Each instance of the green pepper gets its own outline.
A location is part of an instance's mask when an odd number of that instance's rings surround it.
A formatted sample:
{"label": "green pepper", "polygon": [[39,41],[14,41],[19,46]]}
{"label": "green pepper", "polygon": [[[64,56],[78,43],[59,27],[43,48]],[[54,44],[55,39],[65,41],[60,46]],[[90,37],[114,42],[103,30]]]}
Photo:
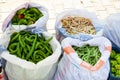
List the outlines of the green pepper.
{"label": "green pepper", "polygon": [[32,13],[36,13],[37,15],[42,14],[37,8],[33,7],[28,10]]}
{"label": "green pepper", "polygon": [[18,9],[17,14],[24,14],[27,9],[25,8],[23,8],[19,10]]}
{"label": "green pepper", "polygon": [[30,18],[31,20],[31,14],[27,14],[29,13],[25,14],[25,18],[29,20]]}
{"label": "green pepper", "polygon": [[19,35],[19,34],[16,33],[18,32],[14,32],[11,36],[11,41],[13,41],[17,39]]}
{"label": "green pepper", "polygon": [[18,25],[27,24],[27,20],[25,19],[21,19],[18,21]]}
{"label": "green pepper", "polygon": [[16,24],[17,22],[17,15],[15,15],[12,19],[12,24]]}
{"label": "green pepper", "polygon": [[30,7],[32,8],[26,8],[28,9],[25,8],[18,10],[12,19],[12,24],[17,25],[30,25],[35,23],[39,18],[43,16],[42,12],[40,11],[38,11],[40,10],[34,7]]}
{"label": "green pepper", "polygon": [[17,43],[14,43],[10,45],[9,44],[8,49],[11,53],[11,54],[15,54],[17,51]]}
{"label": "green pepper", "polygon": [[35,20],[28,20],[28,23],[26,24],[30,25],[35,23]]}

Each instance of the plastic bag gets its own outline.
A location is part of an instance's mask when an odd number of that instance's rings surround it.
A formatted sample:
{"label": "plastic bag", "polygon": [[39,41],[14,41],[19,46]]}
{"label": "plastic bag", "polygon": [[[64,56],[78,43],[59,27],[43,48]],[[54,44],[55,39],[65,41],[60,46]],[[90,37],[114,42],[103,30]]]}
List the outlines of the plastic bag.
{"label": "plastic bag", "polygon": [[[22,5],[21,5],[10,13],[8,17],[4,20],[2,27],[2,30],[5,31],[7,27],[11,27],[15,29],[16,30],[22,30],[28,28],[36,27],[39,28],[39,27],[44,29],[45,31],[46,29],[46,27],[45,27],[49,17],[48,10],[44,7],[40,5],[35,3],[29,2],[30,3],[26,3]],[[13,17],[19,9],[25,8],[29,8],[27,7],[36,7],[37,8],[42,12],[43,16],[38,19],[34,24],[30,25],[12,25],[11,21]]]}
{"label": "plastic bag", "polygon": [[[6,74],[9,80],[53,80],[53,77],[56,71],[57,66],[59,58],[61,54],[61,47],[59,43],[54,36],[53,38],[50,42],[51,47],[52,45],[53,54],[50,56],[41,61],[36,64],[27,61],[19,58],[14,55],[8,54],[10,53],[6,50],[2,52],[1,57],[7,62],[4,65],[3,70],[4,68],[4,75]],[[3,43],[1,44],[0,45],[4,46],[4,48],[7,48],[8,44],[10,40],[10,36],[13,32],[17,32],[14,30],[10,30],[11,27],[7,28],[4,34],[3,35],[7,37],[2,38],[0,42],[4,41],[4,45]],[[41,33],[45,36],[46,40],[47,39],[51,37],[53,35],[51,35],[47,32],[44,31],[44,32]],[[30,30],[34,33],[39,34],[39,33],[42,34],[35,29]]]}
{"label": "plastic bag", "polygon": [[118,51],[116,52],[120,52],[120,36],[119,38],[120,30],[120,15],[118,12],[117,14],[113,14],[109,16],[105,19],[106,26],[104,28],[104,36],[108,38],[112,43],[113,50],[114,49]]}
{"label": "plastic bag", "polygon": [[[111,65],[110,64],[110,69],[109,78],[106,80],[120,80],[120,77],[118,77],[112,74],[112,70],[113,66]],[[117,49],[115,45],[114,48],[111,48],[116,52],[114,53],[119,54],[120,53]],[[109,64],[111,60],[112,59],[109,59]],[[116,61],[116,60],[115,59],[115,61]],[[119,64],[119,63],[118,62],[118,64]],[[115,74],[115,73],[114,72],[114,74]]]}
{"label": "plastic bag", "polygon": [[[67,37],[71,37],[77,39],[79,39],[85,41],[93,38],[94,37],[98,37],[103,35],[103,26],[105,25],[100,24],[100,22],[97,18],[97,17],[94,13],[86,11],[86,10],[75,9],[75,10],[66,11],[59,14],[57,17],[55,25],[56,32],[56,36],[59,41],[61,41],[63,39]],[[81,33],[73,35],[71,33],[71,35],[67,33],[65,29],[63,28],[62,27],[61,20],[66,17],[68,17],[69,16],[76,16],[88,18],[92,21],[92,23],[94,26],[97,33],[96,35],[89,34],[85,34]]]}
{"label": "plastic bag", "polygon": [[[62,41],[62,45],[64,52],[64,53],[63,57],[58,65],[58,68],[56,74],[54,78],[54,80],[99,80],[97,79],[102,80],[107,80],[109,73],[110,69],[109,62],[110,53],[111,49],[111,45],[110,41],[107,38],[101,37],[97,38],[96,38],[83,42],[77,39],[67,38],[66,38]],[[92,66],[88,63],[79,58],[77,54],[71,46],[72,46],[72,45],[81,47],[82,46],[87,44],[89,44],[91,46],[98,46],[100,51],[102,55],[98,61],[94,66]]]}

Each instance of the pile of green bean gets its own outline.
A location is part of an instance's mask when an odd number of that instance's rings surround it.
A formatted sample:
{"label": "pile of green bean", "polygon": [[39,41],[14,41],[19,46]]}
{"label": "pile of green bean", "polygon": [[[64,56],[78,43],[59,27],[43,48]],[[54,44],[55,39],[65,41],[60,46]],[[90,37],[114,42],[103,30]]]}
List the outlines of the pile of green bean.
{"label": "pile of green bean", "polygon": [[73,47],[77,53],[79,57],[80,58],[86,62],[92,65],[93,67],[95,65],[101,56],[101,54],[98,47],[97,46],[93,46],[85,45],[81,47],[79,47],[73,46]]}
{"label": "pile of green bean", "polygon": [[10,54],[15,55],[20,58],[24,59],[28,61],[30,61],[36,64],[38,62],[44,59],[49,56],[53,53],[51,45],[49,43],[52,39],[52,37],[46,40],[45,41],[45,37],[43,35],[40,37],[36,34],[34,34],[29,31],[19,31],[21,32],[16,32],[11,35],[10,43],[9,44],[7,48],[7,50],[8,50]]}

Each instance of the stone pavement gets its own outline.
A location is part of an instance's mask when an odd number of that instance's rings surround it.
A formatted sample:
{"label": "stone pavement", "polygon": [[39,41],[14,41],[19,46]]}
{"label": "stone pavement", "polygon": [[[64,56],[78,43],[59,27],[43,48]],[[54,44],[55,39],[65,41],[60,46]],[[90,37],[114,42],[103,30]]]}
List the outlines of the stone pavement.
{"label": "stone pavement", "polygon": [[68,10],[74,9],[78,9],[83,8],[88,10],[89,11],[95,12],[99,19],[103,19],[107,17],[109,15],[113,13],[120,13],[120,0],[0,0],[0,35],[2,32],[1,27],[4,20],[12,10],[13,10],[21,4],[25,3],[26,2],[35,2],[40,4],[46,7],[49,11],[49,19],[47,23],[47,26],[48,32],[53,33],[55,33],[55,20],[57,15],[63,11]]}

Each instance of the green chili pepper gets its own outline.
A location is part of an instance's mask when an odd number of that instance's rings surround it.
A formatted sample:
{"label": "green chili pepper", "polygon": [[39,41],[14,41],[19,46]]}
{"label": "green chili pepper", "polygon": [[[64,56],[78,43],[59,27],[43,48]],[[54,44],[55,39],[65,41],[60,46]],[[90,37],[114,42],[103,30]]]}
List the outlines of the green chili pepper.
{"label": "green chili pepper", "polygon": [[26,19],[31,19],[31,14],[26,13],[25,16]]}
{"label": "green chili pepper", "polygon": [[17,51],[17,43],[14,43],[8,46],[8,50],[13,54],[15,54]]}
{"label": "green chili pepper", "polygon": [[24,57],[25,53],[23,51],[22,53],[22,57],[20,58],[25,59],[25,55]]}
{"label": "green chili pepper", "polygon": [[47,39],[49,40],[45,40],[45,37],[43,35],[40,37],[36,34],[34,34],[29,31],[21,31],[19,32],[13,33],[11,36],[10,42],[7,48],[7,50],[11,53],[9,54],[17,55],[15,56],[19,57],[23,59],[26,59],[28,61],[34,62],[35,64],[40,61],[44,59],[50,55],[52,54],[52,49],[49,43],[49,42],[52,38]]}
{"label": "green chili pepper", "polygon": [[22,48],[25,48],[23,50],[25,55],[26,53],[27,55],[27,51],[25,45],[24,38],[21,37],[21,34],[19,37],[19,41]]}
{"label": "green chili pepper", "polygon": [[18,25],[27,24],[27,20],[25,19],[21,19],[18,21]]}
{"label": "green chili pepper", "polygon": [[24,45],[23,37],[22,39],[20,34],[19,36],[19,40],[21,47],[25,48],[25,43]]}
{"label": "green chili pepper", "polygon": [[28,51],[32,50],[31,49],[31,47],[30,46],[26,44]]}
{"label": "green chili pepper", "polygon": [[17,14],[22,14],[28,9],[24,8],[23,8],[19,10],[18,9]]}
{"label": "green chili pepper", "polygon": [[22,57],[21,56],[20,44],[18,42],[17,45],[17,51],[18,49],[17,53],[18,57]]}
{"label": "green chili pepper", "polygon": [[31,39],[26,36],[25,37],[26,41],[31,42],[33,42],[33,39]]}
{"label": "green chili pepper", "polygon": [[45,41],[45,43],[49,43],[53,38],[53,37],[50,38]]}
{"label": "green chili pepper", "polygon": [[18,39],[19,35],[20,34],[17,34],[16,32],[12,34],[11,37],[11,42],[13,42]]}
{"label": "green chili pepper", "polygon": [[[39,51],[35,51],[33,55],[33,59],[34,61],[38,61],[41,60],[40,56],[40,52]],[[39,58],[39,59],[38,60],[38,58]]]}
{"label": "green chili pepper", "polygon": [[31,13],[33,12],[34,14],[34,12],[38,15],[43,14],[35,7],[33,7],[29,9]]}
{"label": "green chili pepper", "polygon": [[17,15],[15,15],[12,20],[12,24],[18,23],[17,22]]}
{"label": "green chili pepper", "polygon": [[27,31],[22,31],[18,32],[20,35],[24,35],[27,34]]}

